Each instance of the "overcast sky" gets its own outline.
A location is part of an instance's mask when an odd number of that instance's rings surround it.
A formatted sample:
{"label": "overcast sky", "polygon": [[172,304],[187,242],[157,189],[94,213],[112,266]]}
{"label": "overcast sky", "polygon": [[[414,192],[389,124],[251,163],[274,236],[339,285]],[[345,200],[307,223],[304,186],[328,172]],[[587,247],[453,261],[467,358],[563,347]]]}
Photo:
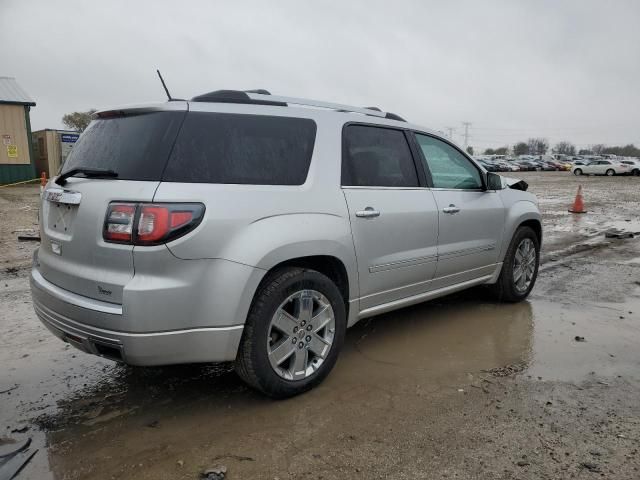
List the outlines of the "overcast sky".
{"label": "overcast sky", "polygon": [[135,1],[0,0],[0,75],[14,76],[38,104],[32,111],[32,129],[61,128],[61,116],[70,111],[165,99],[154,71],[160,68],[173,96],[185,98],[216,89],[266,88],[275,94],[303,97],[363,106],[375,105],[435,130],[456,127],[455,140],[461,142],[462,121],[472,122],[470,144],[478,148],[507,144],[533,136],[546,136],[552,143],[565,138],[579,145],[640,143],[640,1],[539,1],[319,1]]}

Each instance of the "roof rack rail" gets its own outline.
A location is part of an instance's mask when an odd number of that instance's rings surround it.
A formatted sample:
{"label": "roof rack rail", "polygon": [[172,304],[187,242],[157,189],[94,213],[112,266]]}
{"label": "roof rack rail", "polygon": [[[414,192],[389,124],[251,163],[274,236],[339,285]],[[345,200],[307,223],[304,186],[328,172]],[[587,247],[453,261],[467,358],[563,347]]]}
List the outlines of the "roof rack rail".
{"label": "roof rack rail", "polygon": [[[268,91],[264,90],[243,91],[233,90],[218,90],[193,97],[190,101],[201,102],[226,103],[247,104],[256,104],[276,106],[287,106],[286,103],[274,101]],[[259,91],[264,93],[255,94],[266,99],[254,99],[249,95],[254,95],[253,91],[254,93]]]}
{"label": "roof rack rail", "polygon": [[395,114],[388,112],[384,112],[376,107],[356,107],[328,102],[290,97],[278,96],[271,95],[267,90],[261,89],[243,91],[235,90],[220,90],[203,94],[192,98],[191,101],[200,102],[227,103],[252,104],[279,106],[297,105],[315,107],[329,109],[341,112],[357,113],[366,115],[406,122],[403,118]]}

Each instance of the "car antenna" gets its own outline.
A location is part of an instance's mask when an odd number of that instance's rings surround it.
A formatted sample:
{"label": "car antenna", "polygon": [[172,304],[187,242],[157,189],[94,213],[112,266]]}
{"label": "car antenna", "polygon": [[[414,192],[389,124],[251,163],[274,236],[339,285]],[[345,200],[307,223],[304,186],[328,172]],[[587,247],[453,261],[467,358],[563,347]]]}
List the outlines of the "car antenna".
{"label": "car antenna", "polygon": [[159,78],[166,93],[169,101],[172,101],[173,99],[170,94],[168,89],[162,76],[158,68],[157,71],[156,69]]}

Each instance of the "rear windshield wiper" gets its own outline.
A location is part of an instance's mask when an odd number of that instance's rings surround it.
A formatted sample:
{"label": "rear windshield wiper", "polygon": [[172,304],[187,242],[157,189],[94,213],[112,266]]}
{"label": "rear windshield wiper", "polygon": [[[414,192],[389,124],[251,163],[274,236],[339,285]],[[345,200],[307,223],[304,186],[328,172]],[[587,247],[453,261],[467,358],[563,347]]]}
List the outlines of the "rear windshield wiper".
{"label": "rear windshield wiper", "polygon": [[55,181],[55,183],[62,186],[66,184],[66,179],[79,173],[83,174],[87,177],[102,178],[114,178],[118,177],[118,173],[112,170],[101,169],[87,168],[73,168],[60,175]]}

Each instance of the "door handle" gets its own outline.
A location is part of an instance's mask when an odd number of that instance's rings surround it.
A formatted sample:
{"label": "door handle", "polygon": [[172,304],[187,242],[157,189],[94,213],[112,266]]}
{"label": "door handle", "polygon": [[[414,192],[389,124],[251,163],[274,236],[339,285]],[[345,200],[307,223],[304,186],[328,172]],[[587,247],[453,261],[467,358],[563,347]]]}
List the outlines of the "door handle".
{"label": "door handle", "polygon": [[380,212],[371,207],[367,207],[363,210],[355,212],[356,217],[365,218],[374,218],[380,216]]}
{"label": "door handle", "polygon": [[461,209],[453,204],[451,204],[447,207],[443,208],[442,212],[449,214],[455,214],[459,212],[460,210]]}

